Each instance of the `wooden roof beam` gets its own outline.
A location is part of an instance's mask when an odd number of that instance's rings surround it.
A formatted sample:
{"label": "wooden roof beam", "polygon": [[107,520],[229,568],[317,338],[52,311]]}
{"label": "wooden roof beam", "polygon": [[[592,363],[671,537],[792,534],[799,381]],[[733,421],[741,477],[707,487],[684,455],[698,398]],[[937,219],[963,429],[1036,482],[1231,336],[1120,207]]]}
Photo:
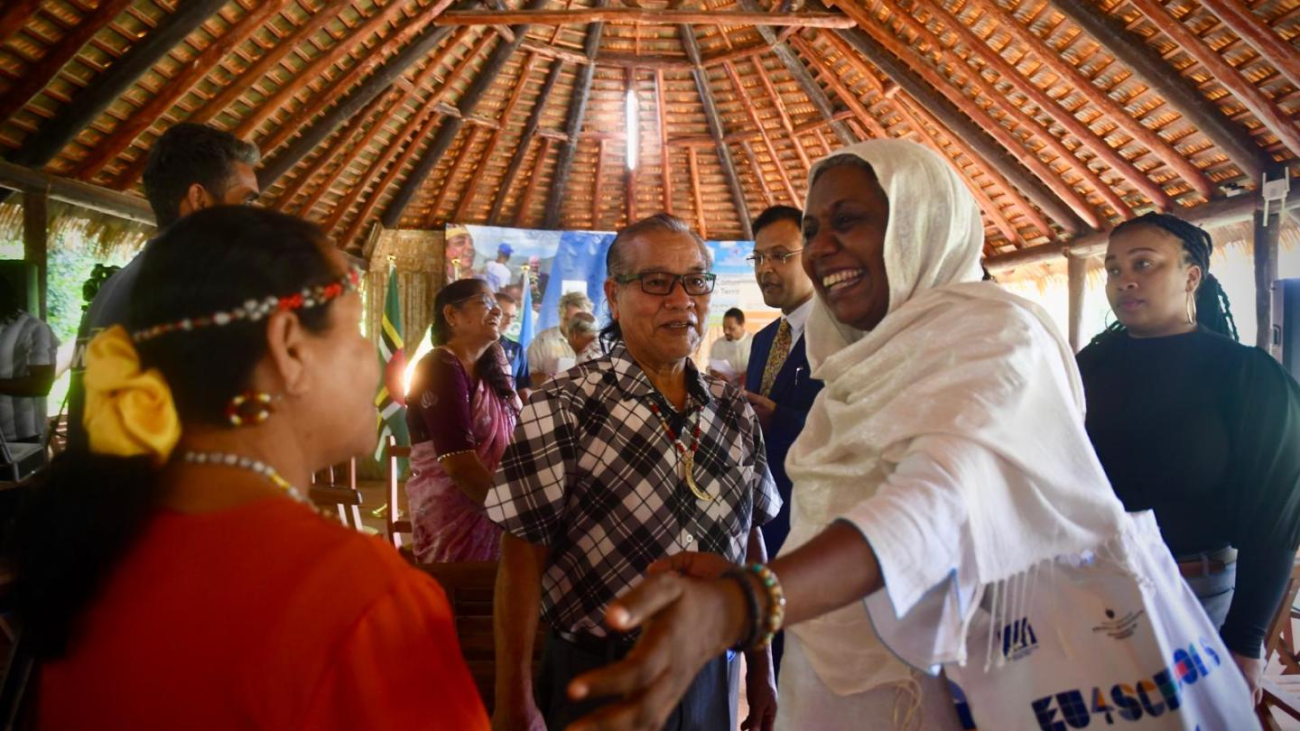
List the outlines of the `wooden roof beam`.
{"label": "wooden roof beam", "polygon": [[[794,127],[796,134],[802,134],[809,133],[816,134],[829,126],[830,121],[839,122],[845,122],[856,119],[855,111],[846,109],[836,112],[831,121],[815,118],[798,124]],[[715,145],[714,139],[709,135],[687,135],[670,137],[665,144],[675,147],[706,147]],[[756,130],[744,130],[727,134],[723,139],[730,144],[742,144],[747,142],[761,141],[761,134]]]}
{"label": "wooden roof beam", "polygon": [[1019,22],[993,0],[967,0],[968,5],[977,9],[1036,56],[1038,61],[1081,95],[1094,107],[1109,118],[1117,127],[1147,149],[1207,199],[1214,197],[1217,190],[1214,184],[1204,172],[1175,149],[1173,145],[1133,116],[1075,66],[1067,61],[1062,54]]}
{"label": "wooden roof beam", "polygon": [[[698,168],[698,162],[695,148],[691,146],[688,150],[688,164],[692,185],[698,234],[703,238],[708,239],[707,220],[703,201]],[[746,238],[752,238],[752,234],[746,234]]]}
{"label": "wooden roof beam", "polygon": [[[1273,132],[1290,150],[1294,155],[1300,155],[1300,133],[1291,118],[1223,58],[1207,46],[1205,42],[1180,21],[1172,16],[1166,8],[1153,0],[1130,0],[1130,2],[1152,21],[1160,31],[1170,38],[1205,68],[1216,81],[1225,88],[1265,126]],[[1297,55],[1294,50],[1289,50],[1290,58],[1295,59]],[[1176,75],[1176,71],[1170,69],[1170,75]],[[1206,99],[1205,105],[1214,106]]]}
{"label": "wooden roof beam", "polygon": [[766,182],[765,175],[749,140],[742,140],[740,144],[746,158],[749,163],[756,182],[763,195],[764,202],[766,207],[771,207],[777,204],[775,198]]}
{"label": "wooden roof beam", "polygon": [[661,152],[661,180],[664,212],[673,214],[672,187],[672,181],[670,171],[670,151],[667,127],[667,114],[663,90],[664,82],[662,70],[656,70],[654,87],[656,107],[658,119],[658,127]]}
{"label": "wooden roof beam", "polygon": [[8,0],[6,8],[0,12],[0,43],[2,43],[21,30],[30,18],[37,10],[41,4],[41,0]]}
{"label": "wooden roof beam", "polygon": [[208,46],[184,67],[144,104],[118,123],[110,134],[93,147],[82,161],[73,169],[71,176],[88,181],[135,141],[140,134],[150,127],[169,109],[212,71],[224,57],[259,29],[285,6],[289,0],[274,0],[258,5]]}
{"label": "wooden roof beam", "polygon": [[474,125],[470,125],[463,139],[456,156],[452,161],[440,185],[436,186],[437,191],[430,205],[426,219],[428,228],[432,228],[439,220],[438,212],[454,184],[457,173],[462,169],[469,159],[481,127]]}
{"label": "wooden roof beam", "polygon": [[[263,190],[267,189],[327,139],[337,129],[374,99],[378,98],[407,72],[411,67],[437,49],[451,33],[446,29],[427,26],[408,46],[391,58],[373,75],[357,86],[350,86],[355,74],[346,74],[320,94],[296,117],[298,125],[291,120],[274,133],[266,142],[266,151],[270,151],[291,134],[301,130],[301,135],[286,148],[262,166],[259,172],[259,182]],[[323,107],[337,99],[342,94],[342,98],[332,110],[313,122],[304,131],[301,124],[312,119]],[[383,59],[386,48],[381,47],[372,54],[376,66]],[[396,46],[402,43],[406,34],[400,33],[386,41]],[[354,70],[361,71],[363,66],[359,64]]]}
{"label": "wooden roof beam", "polygon": [[[287,37],[278,39],[268,50],[232,82],[222,87],[220,91],[198,109],[188,115],[184,121],[200,124],[205,123],[221,113],[244,94],[256,82],[262,80],[269,71],[275,67],[300,44],[318,32],[339,15],[345,6],[341,4],[331,4],[323,7],[316,13],[310,15],[304,24],[295,28]],[[130,187],[140,179],[147,163],[147,154],[142,153],[118,175],[111,185],[120,190]]]}
{"label": "wooden roof beam", "polygon": [[1242,39],[1246,44],[1253,48],[1295,87],[1300,88],[1300,58],[1293,47],[1243,4],[1229,0],[1201,0],[1201,5],[1215,16]]}
{"label": "wooden roof beam", "polygon": [[227,0],[187,0],[168,15],[137,44],[133,45],[105,72],[76,94],[69,104],[39,130],[6,156],[10,162],[35,167],[44,166],[158,62],[225,4]]}
{"label": "wooden roof beam", "polygon": [[599,230],[600,210],[602,202],[600,192],[600,186],[603,175],[604,158],[606,153],[607,141],[601,139],[598,143],[597,154],[595,162],[592,198],[591,205],[591,230]]}
{"label": "wooden roof beam", "polygon": [[[1021,74],[1016,67],[987,45],[985,41],[959,20],[931,11],[932,15],[937,15],[947,29],[955,33],[972,54],[989,65],[1002,79],[1037,106],[1041,113],[1062,127],[1129,184],[1148,198],[1158,209],[1169,211],[1174,205],[1173,200],[1163,188],[1112,147],[1101,137],[1038,86]],[[1107,198],[1121,218],[1132,218],[1133,211],[1119,196],[1112,193]],[[911,14],[890,0],[887,5],[896,8],[900,14],[912,18]],[[970,67],[968,58],[962,66],[966,73],[981,73]],[[1098,179],[1105,190],[1111,188]]]}
{"label": "wooden roof beam", "polygon": [[[381,219],[386,228],[397,228],[405,209],[425,182],[449,147],[464,123],[462,119],[444,118],[443,122],[431,143],[386,208]],[[517,37],[512,41],[500,41],[456,105],[463,116],[471,115],[508,61],[518,48],[528,30],[526,26],[512,28]],[[529,0],[529,8],[539,7],[545,0]],[[374,195],[379,196],[384,191],[376,190]]]}
{"label": "wooden roof beam", "polygon": [[786,106],[771,79],[763,63],[761,58],[755,58],[751,62],[763,88],[776,109],[781,125],[791,140],[806,174],[811,168],[811,162],[795,130]]}
{"label": "wooden roof beam", "polygon": [[[834,120],[835,110],[828,96],[815,81],[805,64],[787,43],[797,32],[798,28],[786,28],[779,34],[767,25],[757,25],[755,28],[803,91],[805,95],[823,118],[831,122],[831,128],[842,145],[848,146],[858,141],[847,125],[840,121]],[[738,0],[738,6],[748,12],[762,12],[755,0]]]}
{"label": "wooden roof beam", "polygon": [[853,28],[853,20],[840,13],[816,12],[783,13],[646,9],[631,7],[598,7],[567,10],[530,10],[506,12],[494,11],[453,11],[445,13],[433,22],[442,25],[494,25],[499,23],[555,26],[562,25],[603,23],[641,25],[704,25],[738,27],[756,25],[837,28]]}
{"label": "wooden roof beam", "polygon": [[[688,25],[679,25],[678,32],[684,49],[695,68],[691,72],[703,106],[710,134],[713,138],[721,166],[730,191],[744,238],[753,239],[752,225],[745,198],[739,182],[732,156],[725,139],[725,133],[707,77],[707,73],[701,63],[701,57],[697,40],[692,27]],[[700,194],[696,185],[696,196]],[[696,162],[692,156],[692,163]]]}
{"label": "wooden roof beam", "polygon": [[57,200],[83,208],[151,226],[156,225],[153,212],[148,202],[141,198],[98,186],[65,178],[0,160],[0,187],[15,191],[38,190],[47,194],[50,199]]}
{"label": "wooden roof beam", "polygon": [[49,84],[66,64],[73,59],[84,45],[128,6],[133,0],[107,0],[67,31],[62,38],[39,59],[0,96],[0,122],[8,120]]}
{"label": "wooden roof beam", "polygon": [[[864,57],[875,65],[934,116],[945,127],[966,140],[1010,181],[1068,232],[1074,233],[1090,228],[1078,212],[1092,213],[1086,203],[1047,166],[973,102],[958,93],[950,100],[937,96],[933,89],[949,86],[923,64],[915,72],[890,54],[880,42],[860,29],[836,32]],[[1009,155],[1020,160],[1034,175],[1027,174]],[[996,145],[988,135],[999,141]]]}
{"label": "wooden roof beam", "polygon": [[552,64],[540,90],[536,96],[533,106],[507,168],[501,180],[488,217],[488,225],[497,225],[505,201],[521,168],[533,140],[539,134],[541,117],[547,101],[551,96],[562,72],[563,64],[557,59]]}
{"label": "wooden roof beam", "polygon": [[[595,63],[590,63],[578,69],[573,94],[570,100],[565,130],[569,140],[561,144],[556,167],[548,194],[543,227],[549,229],[559,228],[562,218],[564,197],[579,143],[595,70]],[[602,23],[589,24],[584,42],[584,53],[589,60],[594,60],[597,56],[604,27]],[[596,0],[595,11],[603,7],[605,0]]]}
{"label": "wooden roof beam", "polygon": [[724,65],[725,71],[732,85],[736,90],[737,98],[746,112],[751,122],[760,133],[763,143],[792,204],[796,207],[801,207],[801,197],[791,181],[766,127],[759,116],[744,87],[743,83],[733,65],[729,63]]}
{"label": "wooden roof beam", "polygon": [[538,152],[530,175],[527,182],[514,218],[514,225],[518,227],[525,223],[527,214],[530,207],[534,193],[554,141],[549,138],[543,138],[542,147]]}
{"label": "wooden roof beam", "polygon": [[591,62],[584,54],[560,48],[544,42],[526,37],[521,46],[521,50],[527,51],[542,57],[554,59],[585,66]]}
{"label": "wooden roof beam", "polygon": [[[1124,219],[1131,218],[1131,210],[1127,203],[1058,137],[1022,109],[1013,103],[983,75],[971,69],[959,55],[954,53],[921,23],[909,14],[901,11],[891,0],[882,0],[893,15],[922,40],[928,43],[939,61],[934,68],[925,68],[921,53],[886,30],[885,24],[866,22],[875,18],[856,8],[852,12],[865,24],[865,29],[899,59],[910,59],[913,65],[931,80],[931,84],[959,105],[974,101],[974,107],[985,113],[976,99],[967,97],[963,88],[947,80],[937,69],[947,66],[950,71],[960,69],[977,94],[982,94],[1004,111],[1015,124],[1038,139],[1064,164],[1081,177]],[[1088,202],[1053,171],[1044,180],[1050,186],[1059,184],[1058,193],[1092,229],[1102,228],[1103,220]],[[1005,138],[1013,141],[1012,146],[1027,149],[1026,143],[1009,134]],[[997,130],[990,130],[996,135],[1005,130],[999,125]],[[1030,152],[1037,161],[1038,152]]]}
{"label": "wooden roof beam", "polygon": [[487,142],[483,153],[474,169],[466,188],[452,216],[452,220],[459,222],[465,221],[471,204],[476,194],[483,175],[508,125],[510,118],[528,86],[528,81],[537,64],[538,55],[530,52],[523,65],[513,91],[499,117],[500,126]]}
{"label": "wooden roof beam", "polygon": [[1100,44],[1152,91],[1160,95],[1171,109],[1175,110],[1225,154],[1253,181],[1259,181],[1267,168],[1263,153],[1245,131],[1225,118],[1217,109],[1215,104],[1206,99],[1193,84],[1183,77],[1140,38],[1129,33],[1125,25],[1086,0],[1050,0],[1051,5]]}

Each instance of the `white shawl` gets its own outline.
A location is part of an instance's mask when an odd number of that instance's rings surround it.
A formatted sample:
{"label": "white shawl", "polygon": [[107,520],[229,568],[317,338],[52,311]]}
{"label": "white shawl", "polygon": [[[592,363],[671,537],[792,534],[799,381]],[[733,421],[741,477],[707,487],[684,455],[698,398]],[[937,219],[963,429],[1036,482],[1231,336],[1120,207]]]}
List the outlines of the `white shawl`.
{"label": "white shawl", "polygon": [[[871,165],[890,203],[883,253],[889,288],[888,314],[874,330],[865,333],[838,323],[819,299],[808,324],[808,353],[814,376],[826,383],[785,463],[793,483],[792,528],[783,552],[801,546],[831,523],[871,500],[902,459],[944,443],[924,436],[954,438],[994,454],[980,473],[949,487],[965,506],[974,565],[960,568],[981,587],[1015,576],[1045,560],[1101,547],[1119,534],[1125,514],[1093,452],[1083,425],[1083,391],[1072,354],[1047,314],[1037,306],[980,280],[983,226],[975,200],[952,168],[936,154],[911,142],[886,140],[861,143],[840,152],[859,156]],[[844,696],[908,677],[908,670],[880,645],[861,606],[856,604],[792,628],[813,668],[831,690]],[[900,596],[887,586],[896,613],[906,614],[921,596],[913,589]]]}

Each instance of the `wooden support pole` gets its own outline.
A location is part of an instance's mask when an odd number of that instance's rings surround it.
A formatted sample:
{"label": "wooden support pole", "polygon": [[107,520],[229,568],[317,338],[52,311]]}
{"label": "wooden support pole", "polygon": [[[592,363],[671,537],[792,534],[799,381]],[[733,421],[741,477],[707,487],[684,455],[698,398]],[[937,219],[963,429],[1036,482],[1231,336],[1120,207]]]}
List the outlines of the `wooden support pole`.
{"label": "wooden support pole", "polygon": [[[725,133],[707,77],[707,73],[700,63],[701,59],[698,43],[692,27],[688,25],[680,25],[678,31],[683,47],[693,65],[692,75],[703,106],[708,127],[715,144],[720,163],[730,191],[744,239],[753,239],[752,225],[745,198],[739,182],[732,156],[725,140]],[[697,205],[700,204],[698,182],[695,182],[697,199]],[[691,157],[692,166],[697,164],[696,158]]]}
{"label": "wooden support pole", "polygon": [[[397,228],[403,213],[447,150],[464,123],[463,119],[445,118],[430,145],[396,193],[380,219],[385,228]],[[463,117],[472,113],[521,43],[528,27],[520,26],[512,29],[517,37],[512,41],[500,41],[456,105]],[[539,7],[544,0],[530,0],[529,7]],[[383,191],[377,190],[374,195],[380,195]]]}
{"label": "wooden support pole", "polygon": [[[1287,113],[1282,110],[1216,52],[1210,48],[1182,22],[1172,16],[1166,8],[1154,0],[1129,0],[1166,35],[1207,70],[1212,77],[1227,90],[1266,127],[1276,135],[1293,154],[1300,154],[1300,131]],[[1293,58],[1297,54],[1293,49],[1288,52]],[[1169,75],[1178,75],[1171,67]],[[1212,102],[1204,106],[1217,107]]]}
{"label": "wooden support pole", "polygon": [[775,145],[768,131],[744,87],[743,81],[732,64],[728,63],[723,66],[736,93],[736,97],[741,103],[752,123],[759,132],[769,157],[775,168],[792,205],[798,207],[802,204],[801,197],[795,188],[776,149]]}
{"label": "wooden support pole", "polygon": [[541,89],[535,98],[534,104],[506,171],[501,180],[488,217],[488,225],[497,225],[503,205],[522,166],[533,139],[539,134],[541,116],[562,71],[562,63],[558,60],[553,62]]}
{"label": "wooden support pole", "polygon": [[50,161],[71,141],[170,51],[225,4],[228,0],[188,0],[177,6],[175,11],[167,16],[140,42],[132,47],[105,72],[78,93],[67,106],[63,108],[39,130],[6,156],[8,162],[40,168]]}
{"label": "wooden support pole", "polygon": [[1104,12],[1087,0],[1050,0],[1051,4],[1072,22],[1095,39],[1129,71],[1210,140],[1240,169],[1254,181],[1260,180],[1265,169],[1263,153],[1246,132],[1219,113],[1214,103],[1208,101],[1192,83],[1184,78],[1155,51],[1139,38],[1129,33],[1123,23]]}
{"label": "wooden support pole", "polygon": [[996,27],[1009,33],[1012,38],[1023,45],[1036,56],[1038,61],[1087,99],[1089,103],[1103,113],[1121,130],[1149,150],[1208,200],[1216,196],[1216,187],[1204,172],[1175,149],[1173,145],[1133,116],[1062,55],[992,0],[967,0],[968,4],[992,20]]}
{"label": "wooden support pole", "polygon": [[645,9],[630,7],[594,7],[568,10],[496,11],[453,11],[445,13],[434,21],[440,25],[494,25],[498,24],[561,25],[604,23],[642,25],[703,25],[741,27],[756,25],[835,28],[848,28],[853,26],[853,20],[839,13],[815,12],[784,13]]}
{"label": "wooden support pole", "polygon": [[497,147],[507,128],[510,118],[528,86],[528,81],[538,61],[538,55],[529,52],[515,83],[515,88],[499,116],[500,126],[489,139],[478,164],[474,168],[469,181],[454,212],[452,220],[459,222],[466,221],[472,202],[477,194],[479,185]]}
{"label": "wooden support pole", "polygon": [[[694,198],[695,210],[698,233],[703,238],[707,240],[708,236],[707,224],[700,183],[697,155],[695,147],[689,147],[688,152],[688,162]],[[752,233],[746,236],[752,238]]]}
{"label": "wooden support pole", "polygon": [[1087,267],[1089,262],[1087,258],[1067,257],[1068,292],[1068,338],[1072,351],[1077,353],[1082,348],[1082,325],[1085,300]]}
{"label": "wooden support pole", "polygon": [[144,104],[118,123],[111,133],[92,148],[74,169],[70,176],[89,181],[122,151],[128,147],[182,97],[211,72],[225,56],[241,44],[287,4],[288,0],[273,0],[258,5],[197,55]]}
{"label": "wooden support pole", "polygon": [[1201,6],[1212,13],[1248,45],[1255,50],[1295,87],[1300,88],[1300,56],[1294,48],[1256,15],[1249,7],[1237,0],[1201,0]]}
{"label": "wooden support pole", "polygon": [[[1006,131],[982,114],[971,119],[953,104],[935,95],[927,85],[904,64],[895,59],[873,38],[859,30],[836,32],[860,54],[878,67],[926,110],[955,137],[960,137],[1001,174],[1040,208],[1063,229],[1070,233],[1078,233],[1088,228],[1071,207],[1067,206],[1054,190],[1047,188],[1045,178],[1061,183],[1050,170],[1032,155],[1026,158],[1027,165],[1038,174],[1037,178],[1026,173],[1009,155],[1010,149],[1001,147],[991,139],[982,127],[987,123],[997,130]],[[1025,154],[1024,146],[1006,139],[1005,143]]]}
{"label": "wooden support pole", "polygon": [[[562,220],[564,198],[580,139],[595,71],[595,62],[578,68],[573,95],[570,101],[565,131],[569,139],[561,145],[556,167],[548,194],[543,226],[546,230],[558,228]],[[584,45],[584,52],[588,59],[594,61],[599,50],[604,27],[602,23],[592,23],[588,27]],[[594,9],[599,10],[604,6],[606,0],[596,0]]]}
{"label": "wooden support pole", "polygon": [[671,215],[673,212],[670,151],[667,127],[667,115],[663,90],[664,82],[662,70],[655,70],[655,92],[661,155],[661,169],[663,204],[663,211]]}
{"label": "wooden support pole", "polygon": [[149,204],[141,198],[94,185],[64,178],[40,171],[6,162],[0,161],[0,188],[18,191],[33,189],[44,191],[49,198],[110,215],[151,226],[155,225],[155,219]]}
{"label": "wooden support pole", "polygon": [[1269,353],[1273,343],[1273,287],[1278,278],[1278,259],[1282,212],[1280,205],[1273,204],[1266,219],[1262,207],[1254,212],[1254,236],[1253,245],[1255,284],[1255,304],[1257,328],[1255,340],[1255,346]]}
{"label": "wooden support pole", "polygon": [[94,35],[107,25],[130,4],[133,0],[107,0],[66,31],[65,35],[30,67],[0,97],[0,121],[8,120],[42,90]]}
{"label": "wooden support pole", "polygon": [[43,320],[48,320],[48,196],[45,191],[35,188],[28,188],[23,191],[24,259],[36,267],[39,299],[39,317]]}
{"label": "wooden support pole", "polygon": [[533,198],[534,193],[554,141],[549,138],[543,138],[542,146],[537,154],[532,171],[529,177],[514,219],[515,226],[523,226]]}

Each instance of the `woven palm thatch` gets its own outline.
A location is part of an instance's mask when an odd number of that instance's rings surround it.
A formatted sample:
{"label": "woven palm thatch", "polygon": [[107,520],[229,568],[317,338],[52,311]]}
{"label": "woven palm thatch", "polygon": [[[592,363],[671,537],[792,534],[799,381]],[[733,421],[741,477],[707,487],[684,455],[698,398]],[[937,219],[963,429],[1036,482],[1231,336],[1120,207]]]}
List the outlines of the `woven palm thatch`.
{"label": "woven palm thatch", "polygon": [[[146,150],[167,125],[186,120],[211,123],[259,144],[266,161],[261,173],[266,204],[319,221],[343,247],[361,248],[378,222],[389,228],[431,229],[447,221],[607,231],[660,209],[677,213],[713,239],[748,237],[750,217],[769,204],[801,204],[810,163],[847,143],[878,137],[909,138],[937,149],[963,173],[985,213],[989,256],[1073,239],[1152,209],[1185,210],[1258,186],[1261,173],[1281,174],[1300,150],[1299,0],[830,0],[791,4],[769,0],[650,0],[624,5],[612,0],[496,0],[478,1],[412,0],[7,0],[0,8],[0,150],[8,161],[123,191],[138,192]],[[629,90],[636,92],[640,163],[628,171],[625,102]]]}

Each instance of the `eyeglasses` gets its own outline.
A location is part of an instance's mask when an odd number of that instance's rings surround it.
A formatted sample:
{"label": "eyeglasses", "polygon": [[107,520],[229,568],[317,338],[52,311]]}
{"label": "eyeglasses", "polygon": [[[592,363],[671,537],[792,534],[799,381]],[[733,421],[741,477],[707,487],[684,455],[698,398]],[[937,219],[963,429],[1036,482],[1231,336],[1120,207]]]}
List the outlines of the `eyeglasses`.
{"label": "eyeglasses", "polygon": [[768,254],[754,254],[746,258],[747,261],[751,262],[754,268],[761,267],[765,261],[771,260],[778,264],[784,265],[792,258],[801,253],[803,248],[792,252],[783,252]]}
{"label": "eyeglasses", "polygon": [[665,296],[671,294],[680,280],[687,295],[696,296],[708,294],[713,291],[716,279],[716,275],[712,273],[690,273],[682,275],[676,275],[664,272],[649,272],[638,275],[616,277],[615,281],[621,284],[626,284],[636,281],[640,282],[641,290],[648,295]]}
{"label": "eyeglasses", "polygon": [[464,303],[479,301],[486,309],[490,310],[498,306],[495,296],[485,293],[481,293],[463,298],[452,303],[454,305],[460,305]]}

